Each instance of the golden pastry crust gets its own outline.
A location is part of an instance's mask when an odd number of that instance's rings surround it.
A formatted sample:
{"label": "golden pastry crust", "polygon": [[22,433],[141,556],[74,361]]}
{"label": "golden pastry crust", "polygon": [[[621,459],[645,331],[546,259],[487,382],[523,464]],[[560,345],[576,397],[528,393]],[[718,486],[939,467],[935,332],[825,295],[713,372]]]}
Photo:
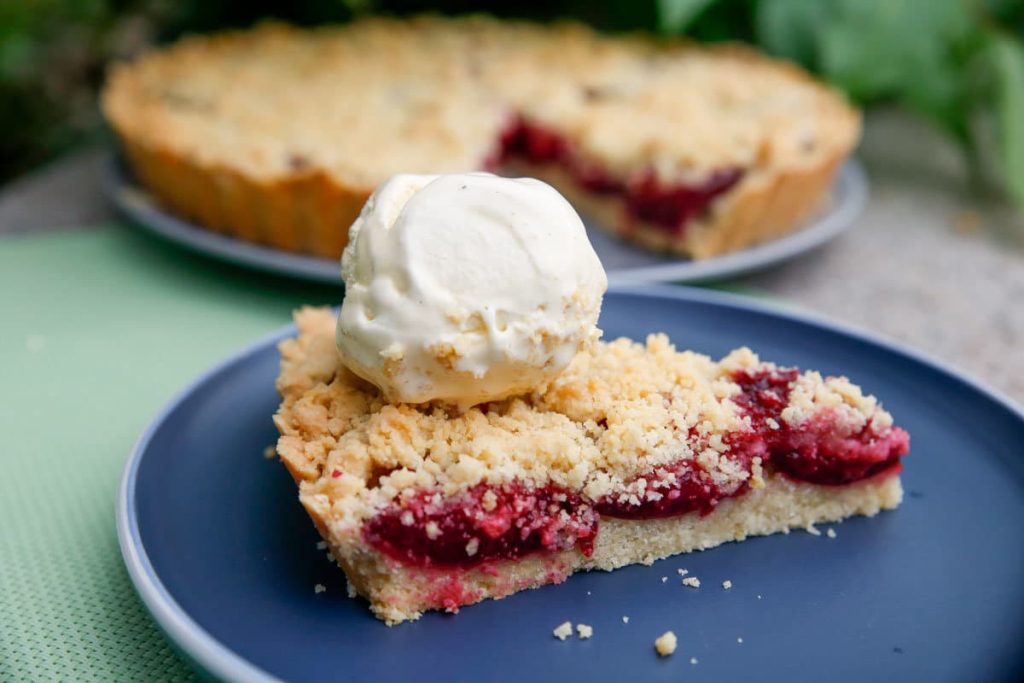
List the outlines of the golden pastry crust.
{"label": "golden pastry crust", "polygon": [[[647,245],[701,257],[750,244],[789,229],[818,204],[837,166],[855,146],[859,133],[859,115],[838,96],[795,67],[735,46],[700,49],[674,42],[603,36],[574,23],[543,26],[475,17],[460,19],[424,17],[409,20],[371,19],[336,28],[301,31],[278,25],[187,40],[112,70],[103,98],[104,109],[141,181],[172,209],[216,230],[290,250],[337,257],[345,244],[347,229],[374,186],[398,172],[458,172],[485,167],[512,117],[521,116],[559,132],[580,156],[622,179],[647,170],[668,181],[700,182],[721,168],[742,168],[744,176],[680,237],[623,217],[621,205],[607,217],[609,228]],[[571,192],[574,183],[559,183],[558,189]]]}
{"label": "golden pastry crust", "polygon": [[[578,569],[611,569],[745,538],[895,507],[902,497],[897,469],[839,488],[792,481],[755,463],[748,471],[728,457],[729,436],[754,426],[733,400],[741,389],[732,378],[740,372],[775,368],[744,348],[718,362],[690,351],[677,352],[663,335],[652,335],[644,345],[621,339],[581,352],[563,374],[531,394],[458,412],[443,405],[390,405],[383,401],[376,389],[348,372],[340,362],[334,339],[335,320],[330,310],[306,308],[297,312],[298,337],[281,342],[282,367],[277,386],[283,400],[274,420],[281,434],[276,450],[298,484],[300,498],[357,592],[369,598],[376,614],[391,623],[417,617],[425,609],[462,605],[561,580]],[[361,534],[364,524],[381,510],[426,490],[448,498],[482,483],[524,482],[540,488],[551,483],[592,503],[601,499],[633,503],[654,491],[637,483],[656,466],[690,461],[698,462],[724,491],[742,485],[750,488],[742,497],[720,500],[713,514],[639,520],[604,518],[591,554],[573,548],[489,563],[483,567],[430,569],[397,562],[368,545]],[[857,434],[869,426],[883,435],[892,425],[892,417],[845,378],[824,378],[814,371],[795,378],[780,420],[795,427],[827,411],[833,434]],[[438,532],[428,524],[423,531],[430,537]],[[480,501],[486,511],[490,500],[485,494]]]}

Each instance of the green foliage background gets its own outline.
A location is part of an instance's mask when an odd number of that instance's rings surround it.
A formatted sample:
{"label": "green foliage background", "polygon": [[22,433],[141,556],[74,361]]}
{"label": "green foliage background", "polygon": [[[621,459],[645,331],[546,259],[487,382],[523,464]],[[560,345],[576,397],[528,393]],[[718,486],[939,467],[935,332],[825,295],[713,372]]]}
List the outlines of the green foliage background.
{"label": "green foliage background", "polygon": [[483,11],[542,20],[573,16],[608,31],[643,30],[690,37],[704,41],[739,40],[755,43],[770,53],[795,60],[844,90],[860,104],[894,101],[920,114],[959,142],[968,158],[975,162],[986,132],[995,131],[1000,185],[1024,207],[1024,0],[628,0],[535,2],[447,0],[292,0],[288,2],[221,0],[0,0],[0,124],[6,132],[0,139],[0,183],[103,129],[94,101],[108,60],[132,56],[147,45],[173,39],[183,33],[248,25],[268,16],[301,24],[337,22],[371,12],[402,14],[430,11],[459,13]]}

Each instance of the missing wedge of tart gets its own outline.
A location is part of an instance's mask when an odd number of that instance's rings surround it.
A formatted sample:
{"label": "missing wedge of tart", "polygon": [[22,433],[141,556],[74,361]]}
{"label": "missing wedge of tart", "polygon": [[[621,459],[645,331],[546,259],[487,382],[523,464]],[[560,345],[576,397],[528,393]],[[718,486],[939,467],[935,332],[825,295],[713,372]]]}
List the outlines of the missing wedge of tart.
{"label": "missing wedge of tart", "polygon": [[337,258],[347,242],[347,229],[374,187],[396,173],[445,173],[481,170],[514,172],[546,179],[614,234],[652,248],[702,258],[752,245],[795,229],[824,199],[837,168],[856,145],[860,130],[859,114],[838,95],[796,67],[737,46],[701,48],[677,42],[601,35],[574,23],[543,26],[476,17],[460,19],[424,17],[408,20],[366,19],[342,27],[305,31],[270,24],[250,31],[191,38],[113,69],[103,95],[103,108],[137,177],[174,211],[215,231],[286,250]]}
{"label": "missing wedge of tart", "polygon": [[688,351],[676,351],[663,335],[653,335],[642,344],[624,339],[596,343],[578,354],[561,374],[532,392],[460,411],[435,404],[392,404],[341,364],[335,342],[335,318],[329,310],[306,308],[297,313],[298,336],[281,343],[282,365],[277,385],[283,401],[274,419],[281,433],[277,450],[299,487],[299,497],[357,593],[367,598],[375,615],[390,624],[417,618],[426,610],[449,609],[567,579],[574,571],[613,569],[743,539],[895,508],[901,501],[900,458],[908,452],[909,437],[880,405],[847,380],[761,361],[750,349],[738,349],[719,361]]}

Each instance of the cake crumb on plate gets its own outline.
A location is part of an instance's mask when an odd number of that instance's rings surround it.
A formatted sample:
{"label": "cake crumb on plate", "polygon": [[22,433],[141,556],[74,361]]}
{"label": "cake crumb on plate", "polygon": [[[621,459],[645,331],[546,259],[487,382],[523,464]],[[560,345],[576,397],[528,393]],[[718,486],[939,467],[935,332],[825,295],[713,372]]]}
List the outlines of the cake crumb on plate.
{"label": "cake crumb on plate", "polygon": [[625,616],[625,614],[622,618],[622,621],[624,624],[628,624],[629,622],[629,616]]}
{"label": "cake crumb on plate", "polygon": [[731,581],[727,579],[722,582],[722,585],[723,589],[727,590],[731,589],[733,585]]}
{"label": "cake crumb on plate", "polygon": [[577,634],[580,639],[589,639],[593,634],[593,630],[592,626],[584,624],[578,624],[576,627]]}
{"label": "cake crumb on plate", "polygon": [[826,532],[826,536],[831,539],[835,539],[837,536],[835,529],[830,527],[831,528],[828,528]]}
{"label": "cake crumb on plate", "polygon": [[319,583],[314,586],[314,594],[318,594],[322,593],[326,591],[326,587],[322,584]]}
{"label": "cake crumb on plate", "polygon": [[554,629],[552,633],[557,638],[562,641],[566,640],[572,633],[572,623],[568,621],[565,621]]}
{"label": "cake crumb on plate", "polygon": [[667,631],[654,641],[654,646],[659,656],[665,657],[674,653],[677,647],[677,638],[673,631]]}
{"label": "cake crumb on plate", "polygon": [[690,660],[689,659],[691,665],[695,665],[698,664],[698,659],[695,657],[691,657]]}
{"label": "cake crumb on plate", "polygon": [[701,584],[699,579],[693,576],[689,576],[682,579],[682,584],[689,587],[694,588],[699,588]]}
{"label": "cake crumb on plate", "polygon": [[821,536],[821,531],[817,529],[815,525],[812,523],[805,526],[805,531],[810,534],[816,536]]}

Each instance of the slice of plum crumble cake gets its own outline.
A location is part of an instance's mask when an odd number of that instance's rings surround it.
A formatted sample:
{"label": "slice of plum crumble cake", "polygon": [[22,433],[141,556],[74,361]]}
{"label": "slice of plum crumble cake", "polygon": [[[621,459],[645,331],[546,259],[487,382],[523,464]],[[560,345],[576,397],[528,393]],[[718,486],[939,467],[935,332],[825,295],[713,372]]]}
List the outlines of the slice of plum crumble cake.
{"label": "slice of plum crumble cake", "polygon": [[719,361],[691,351],[677,351],[664,335],[652,335],[643,344],[625,339],[596,343],[579,353],[562,373],[528,393],[460,410],[434,402],[417,405],[387,402],[373,385],[351,373],[341,361],[335,339],[335,317],[329,309],[305,308],[297,313],[298,336],[281,343],[282,365],[277,387],[283,399],[274,420],[280,432],[278,453],[299,486],[299,497],[356,592],[368,599],[375,615],[390,624],[417,618],[428,609],[449,609],[567,579],[575,571],[618,568],[733,541],[895,508],[901,501],[900,458],[908,452],[909,438],[877,401],[846,379],[774,365],[742,347]]}

